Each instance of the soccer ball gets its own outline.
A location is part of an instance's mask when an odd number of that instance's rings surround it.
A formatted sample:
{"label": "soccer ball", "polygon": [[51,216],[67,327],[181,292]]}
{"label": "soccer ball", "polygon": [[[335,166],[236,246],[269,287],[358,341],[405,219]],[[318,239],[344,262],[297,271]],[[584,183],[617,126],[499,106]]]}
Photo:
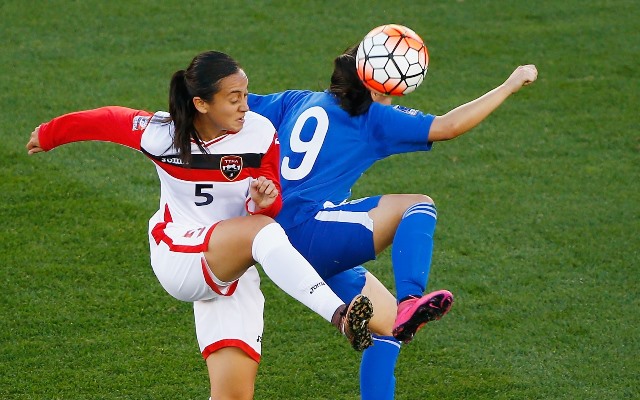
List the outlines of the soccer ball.
{"label": "soccer ball", "polygon": [[390,24],[376,27],[366,35],[358,47],[356,57],[356,67],[358,75],[367,88],[387,95],[402,96],[414,91],[422,82],[427,72],[429,58],[427,48],[422,39],[413,31],[407,27],[395,24]]}

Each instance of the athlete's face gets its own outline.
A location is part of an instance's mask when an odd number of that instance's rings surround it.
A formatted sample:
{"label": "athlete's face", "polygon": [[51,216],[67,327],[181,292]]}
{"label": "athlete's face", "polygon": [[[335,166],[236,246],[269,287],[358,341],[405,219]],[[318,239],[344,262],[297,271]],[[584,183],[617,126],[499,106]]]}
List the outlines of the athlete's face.
{"label": "athlete's face", "polygon": [[220,81],[219,90],[213,97],[212,101],[206,102],[198,97],[194,97],[194,103],[199,113],[194,122],[202,140],[210,140],[228,132],[237,132],[243,128],[245,114],[249,109],[247,102],[248,94],[248,79],[244,71],[240,70],[236,73],[226,77]]}

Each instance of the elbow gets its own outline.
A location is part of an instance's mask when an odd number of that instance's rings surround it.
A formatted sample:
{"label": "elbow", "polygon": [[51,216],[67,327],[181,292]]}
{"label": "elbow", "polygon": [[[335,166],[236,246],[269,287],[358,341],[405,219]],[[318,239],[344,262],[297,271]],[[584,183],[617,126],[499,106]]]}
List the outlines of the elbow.
{"label": "elbow", "polygon": [[463,130],[462,126],[454,121],[447,121],[445,120],[432,127],[429,137],[430,141],[445,141],[453,139],[462,134]]}

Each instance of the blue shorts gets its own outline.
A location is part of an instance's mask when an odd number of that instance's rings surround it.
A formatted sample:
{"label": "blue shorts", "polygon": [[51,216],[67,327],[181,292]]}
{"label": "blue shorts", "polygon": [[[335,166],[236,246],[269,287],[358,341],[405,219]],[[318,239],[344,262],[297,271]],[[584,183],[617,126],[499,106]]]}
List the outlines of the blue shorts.
{"label": "blue shorts", "polygon": [[349,304],[354,297],[362,292],[362,290],[366,282],[366,275],[367,271],[363,266],[359,266],[342,272],[325,279],[325,281],[329,286],[338,296],[341,300],[347,304]]}
{"label": "blue shorts", "polygon": [[368,261],[375,260],[376,256],[373,239],[373,222],[367,212],[376,207],[380,200],[381,196],[375,196],[351,201],[334,206],[330,204],[318,212],[314,217],[294,227],[285,230],[294,247],[305,257],[321,276],[343,300],[350,299],[361,290],[364,284],[366,270],[359,265]]}

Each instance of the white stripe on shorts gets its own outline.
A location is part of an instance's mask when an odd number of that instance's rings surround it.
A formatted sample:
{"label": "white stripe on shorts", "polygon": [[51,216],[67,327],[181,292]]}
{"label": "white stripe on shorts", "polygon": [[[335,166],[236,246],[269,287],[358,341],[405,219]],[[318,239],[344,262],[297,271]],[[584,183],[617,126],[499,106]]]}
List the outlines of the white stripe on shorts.
{"label": "white stripe on shorts", "polygon": [[359,212],[355,212],[340,210],[335,211],[320,211],[315,215],[315,219],[320,221],[333,222],[350,223],[359,224],[363,226],[372,232],[373,232],[373,222],[366,211]]}

